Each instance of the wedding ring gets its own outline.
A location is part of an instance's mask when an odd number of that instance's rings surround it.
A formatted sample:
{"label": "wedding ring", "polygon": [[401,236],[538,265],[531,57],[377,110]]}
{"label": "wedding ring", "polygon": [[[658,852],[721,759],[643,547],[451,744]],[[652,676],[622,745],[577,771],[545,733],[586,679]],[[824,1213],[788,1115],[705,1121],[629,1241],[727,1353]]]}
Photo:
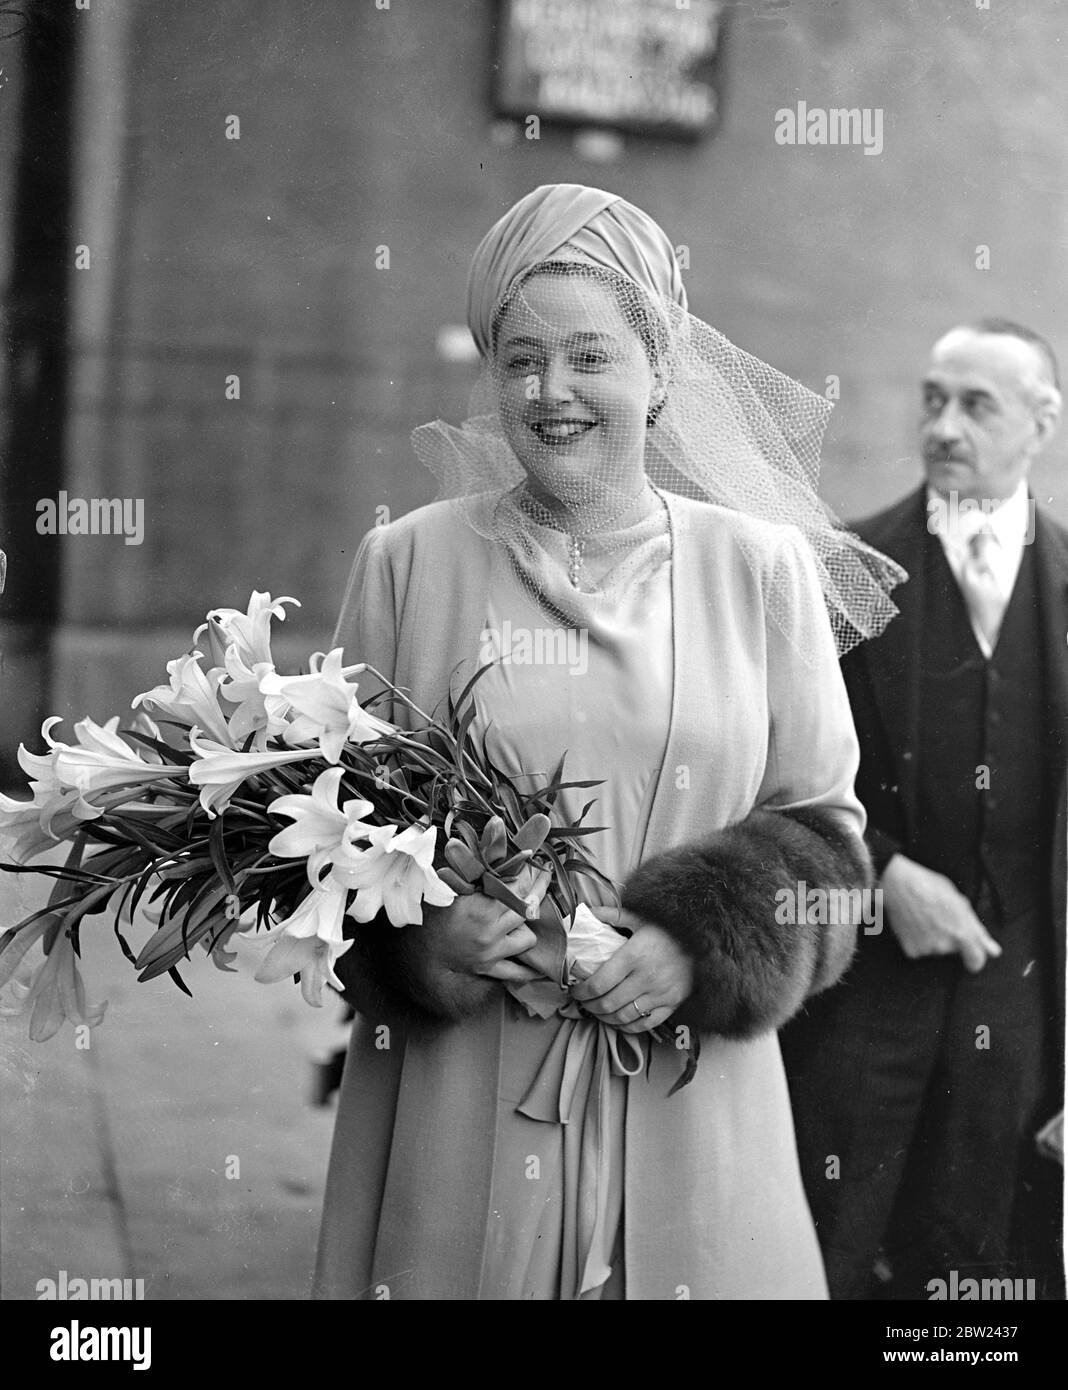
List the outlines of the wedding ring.
{"label": "wedding ring", "polygon": [[650,1016],[649,1012],[641,1010],[637,1004],[637,1000],[632,1001],[637,1011],[638,1016],[642,1018],[646,1018]]}

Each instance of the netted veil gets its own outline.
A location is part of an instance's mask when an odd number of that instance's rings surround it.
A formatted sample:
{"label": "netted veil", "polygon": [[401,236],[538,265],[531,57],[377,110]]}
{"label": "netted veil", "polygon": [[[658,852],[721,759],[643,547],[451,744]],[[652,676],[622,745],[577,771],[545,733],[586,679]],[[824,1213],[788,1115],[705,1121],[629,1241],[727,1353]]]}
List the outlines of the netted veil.
{"label": "netted veil", "polygon": [[[888,594],[905,572],[843,527],[818,498],[820,448],[831,403],[741,349],[689,311],[677,259],[665,234],[645,213],[613,194],[579,185],[558,184],[535,188],[496,223],[475,252],[468,289],[468,321],[485,366],[472,394],[471,415],[457,428],[438,420],[413,431],[413,447],[471,527],[508,548],[520,578],[537,588],[533,559],[547,536],[559,536],[572,586],[583,593],[619,593],[630,579],[629,556],[642,554],[651,495],[660,490],[724,507],[744,517],[798,527],[810,544],[839,653],[880,632],[897,611]],[[765,579],[769,615],[784,633],[797,641],[795,578]],[[739,525],[736,539],[754,570],[766,564],[765,528]],[[556,615],[568,619],[566,601]]]}

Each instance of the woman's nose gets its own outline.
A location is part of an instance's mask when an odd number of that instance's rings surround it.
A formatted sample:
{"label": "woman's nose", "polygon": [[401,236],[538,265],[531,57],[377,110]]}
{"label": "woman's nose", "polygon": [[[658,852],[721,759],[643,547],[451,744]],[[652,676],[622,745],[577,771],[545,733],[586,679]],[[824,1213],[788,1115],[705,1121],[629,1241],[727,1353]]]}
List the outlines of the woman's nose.
{"label": "woman's nose", "polygon": [[543,373],[541,381],[541,397],[543,401],[566,401],[574,398],[570,368],[565,358],[554,358],[549,361]]}

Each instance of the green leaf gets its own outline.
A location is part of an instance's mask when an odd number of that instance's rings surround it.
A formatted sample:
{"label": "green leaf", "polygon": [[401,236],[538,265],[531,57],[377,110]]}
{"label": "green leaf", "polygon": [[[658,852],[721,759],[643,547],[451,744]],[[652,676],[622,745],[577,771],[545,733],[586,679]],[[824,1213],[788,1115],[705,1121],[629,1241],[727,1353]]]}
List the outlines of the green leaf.
{"label": "green leaf", "polygon": [[59,914],[65,908],[76,904],[80,899],[76,897],[71,897],[42,908],[32,913],[13,926],[5,930],[0,939],[0,956],[11,945],[21,931],[35,922],[54,914]]}
{"label": "green leaf", "polygon": [[[174,746],[135,730],[122,728],[118,731],[126,738],[151,749],[159,754],[166,764],[191,764],[196,756],[191,750]],[[171,724],[188,732],[188,727],[171,721],[161,719],[155,722]]]}
{"label": "green leaf", "polygon": [[[172,967],[167,972],[178,988],[190,998],[194,997],[191,991],[178,972],[177,969]],[[146,978],[142,975],[141,979]]]}
{"label": "green leaf", "polygon": [[473,690],[476,685],[493,667],[496,663],[491,662],[480,666],[474,675],[470,678],[453,705],[451,691],[449,697],[451,707],[456,710],[461,710],[471,700]]}
{"label": "green leaf", "polygon": [[210,855],[206,857],[198,857],[182,861],[157,870],[160,879],[168,882],[177,880],[210,870],[213,866],[213,861]]}
{"label": "green leaf", "polygon": [[670,1089],[668,1093],[669,1098],[691,1082],[696,1072],[700,1056],[701,1046],[700,1034],[691,1031],[691,1045],[687,1052],[687,1062],[683,1072]]}
{"label": "green leaf", "polygon": [[212,861],[230,897],[236,897],[236,885],[226,855],[224,820],[220,815],[212,824],[209,834],[209,848]]}

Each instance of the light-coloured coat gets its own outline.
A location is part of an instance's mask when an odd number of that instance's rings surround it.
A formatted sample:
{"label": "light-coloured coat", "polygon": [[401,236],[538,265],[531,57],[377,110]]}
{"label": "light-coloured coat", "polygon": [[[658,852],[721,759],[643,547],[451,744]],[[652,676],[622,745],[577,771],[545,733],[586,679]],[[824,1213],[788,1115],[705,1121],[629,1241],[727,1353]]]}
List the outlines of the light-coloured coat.
{"label": "light-coloured coat", "polygon": [[[799,532],[666,494],[672,532],[674,671],[671,724],[642,859],[743,819],[755,806],[828,808],[860,834],[865,818],[852,790],[858,757],[855,735],[812,557]],[[526,1082],[506,1044],[539,1029],[548,1050],[557,1022],[522,1018],[503,990],[500,1006],[427,1035],[406,1033],[396,1021],[368,1019],[356,1029],[342,1090],[324,1209],[316,1293],[329,1298],[479,1299],[522,1296],[500,1274],[499,1245],[510,1237],[498,1197],[500,1114]],[[787,1091],[776,1035],[741,1041],[706,1036],[695,1080],[671,1098],[666,1094],[682,1065],[681,1054],[657,1045],[650,1073],[626,1081],[624,1261],[627,1299],[782,1299],[827,1297],[821,1261],[800,1179]],[[430,710],[476,668],[486,595],[514,582],[501,548],[468,529],[454,504],[439,502],[367,535],[358,553],[335,639],[349,661],[368,660]],[[768,594],[793,596],[769,613]],[[677,718],[681,709],[702,711],[700,720]],[[687,768],[688,790],[678,790],[680,768]]]}

